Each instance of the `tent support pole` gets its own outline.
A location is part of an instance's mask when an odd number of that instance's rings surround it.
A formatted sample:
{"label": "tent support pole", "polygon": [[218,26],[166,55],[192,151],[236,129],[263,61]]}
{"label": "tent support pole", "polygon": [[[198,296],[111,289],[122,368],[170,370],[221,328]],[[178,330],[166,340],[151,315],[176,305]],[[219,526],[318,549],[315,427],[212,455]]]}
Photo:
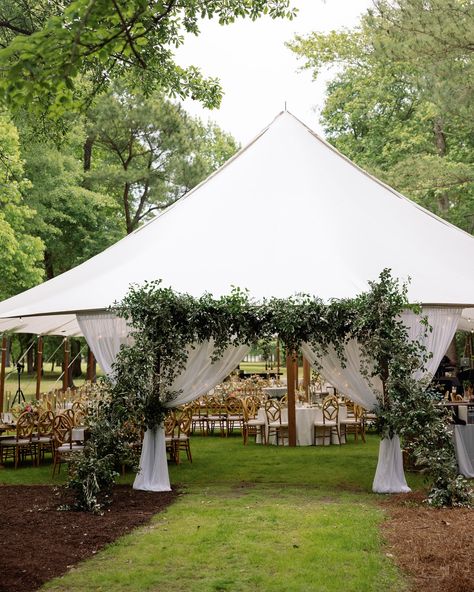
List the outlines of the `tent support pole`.
{"label": "tent support pole", "polygon": [[42,371],[43,361],[43,337],[38,335],[37,348],[36,371],[36,400],[39,400],[40,396],[41,386]]}
{"label": "tent support pole", "polygon": [[303,358],[303,389],[304,387],[306,401],[309,401],[309,395],[310,375],[310,364],[308,360],[304,357]]}
{"label": "tent support pole", "polygon": [[4,399],[5,375],[6,360],[7,346],[7,338],[5,334],[2,336],[1,355],[0,380],[0,412],[3,413]]}
{"label": "tent support pole", "polygon": [[299,388],[299,376],[298,357],[298,352],[295,352],[294,365],[294,370],[295,388],[295,392],[298,392]]}
{"label": "tent support pole", "polygon": [[277,339],[276,345],[276,349],[277,369],[277,380],[280,380],[280,341],[281,340]]}
{"label": "tent support pole", "polygon": [[87,369],[86,380],[89,382],[93,382],[95,378],[95,358],[93,353],[90,347],[88,349],[87,365]]}
{"label": "tent support pole", "polygon": [[287,377],[287,386],[288,408],[288,434],[289,446],[296,447],[296,420],[295,397],[295,387],[294,366],[295,352],[289,352],[286,359]]}
{"label": "tent support pole", "polygon": [[70,354],[69,346],[69,342],[68,338],[64,338],[64,359],[63,366],[64,364],[63,381],[63,390],[65,393],[69,385],[69,352]]}

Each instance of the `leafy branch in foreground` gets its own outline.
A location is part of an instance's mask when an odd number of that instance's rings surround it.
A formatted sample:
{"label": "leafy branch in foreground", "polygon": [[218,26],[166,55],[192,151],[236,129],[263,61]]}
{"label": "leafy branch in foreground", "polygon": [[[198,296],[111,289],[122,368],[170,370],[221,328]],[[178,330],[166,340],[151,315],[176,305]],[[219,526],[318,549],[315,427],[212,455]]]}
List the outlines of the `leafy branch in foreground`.
{"label": "leafy branch in foreground", "polygon": [[217,18],[223,26],[245,16],[254,20],[267,13],[271,18],[292,17],[295,12],[289,8],[289,0],[158,0],[73,0],[60,4],[53,9],[49,3],[37,2],[33,12],[43,14],[43,18],[28,19],[13,3],[0,23],[1,37],[6,47],[0,51],[0,66],[3,72],[0,87],[4,99],[10,106],[49,111],[57,116],[86,103],[98,93],[106,89],[111,81],[131,72],[135,85],[147,91],[158,87],[171,96],[192,97],[210,108],[219,106],[222,93],[219,81],[205,78],[196,67],[182,68],[175,62],[173,50],[183,43],[185,33],[199,35],[199,20]]}

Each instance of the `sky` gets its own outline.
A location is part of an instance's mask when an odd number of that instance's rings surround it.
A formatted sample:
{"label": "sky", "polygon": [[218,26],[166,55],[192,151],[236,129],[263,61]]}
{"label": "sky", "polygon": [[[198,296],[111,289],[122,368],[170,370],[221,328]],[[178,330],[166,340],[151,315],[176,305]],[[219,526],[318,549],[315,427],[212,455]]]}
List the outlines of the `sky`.
{"label": "sky", "polygon": [[211,111],[203,108],[197,101],[187,100],[182,103],[187,111],[205,121],[211,119],[233,135],[243,146],[266,126],[285,107],[304,122],[321,134],[318,111],[324,104],[325,85],[332,73],[326,72],[314,82],[310,71],[297,71],[302,64],[284,44],[296,34],[306,34],[312,31],[327,32],[345,27],[350,28],[356,25],[360,15],[372,5],[372,0],[293,0],[292,5],[299,10],[298,16],[292,21],[280,19],[274,20],[264,17],[256,21],[241,20],[227,26],[221,26],[215,21],[202,21],[200,36],[187,36],[184,44],[176,52],[177,62],[183,66],[194,65],[199,67],[204,75],[219,78],[225,93],[220,108]]}

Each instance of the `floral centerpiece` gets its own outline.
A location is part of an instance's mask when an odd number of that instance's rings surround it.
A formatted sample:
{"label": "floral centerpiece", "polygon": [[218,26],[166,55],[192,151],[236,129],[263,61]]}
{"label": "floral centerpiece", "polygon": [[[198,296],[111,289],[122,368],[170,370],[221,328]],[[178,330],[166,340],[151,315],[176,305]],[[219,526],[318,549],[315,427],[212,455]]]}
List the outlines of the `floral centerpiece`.
{"label": "floral centerpiece", "polygon": [[34,415],[39,413],[41,409],[41,405],[40,401],[34,401],[28,402],[24,402],[15,404],[11,407],[10,411],[16,420],[22,413],[26,412]]}

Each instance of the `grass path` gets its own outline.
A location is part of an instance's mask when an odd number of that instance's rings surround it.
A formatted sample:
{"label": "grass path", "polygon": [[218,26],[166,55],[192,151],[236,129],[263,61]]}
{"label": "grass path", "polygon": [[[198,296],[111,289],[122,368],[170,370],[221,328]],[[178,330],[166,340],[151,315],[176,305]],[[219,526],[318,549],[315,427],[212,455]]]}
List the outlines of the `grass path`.
{"label": "grass path", "polygon": [[[399,591],[406,589],[406,581],[385,554],[379,528],[384,514],[370,490],[377,459],[378,438],[370,436],[367,444],[296,449],[257,446],[253,444],[243,448],[240,438],[193,438],[192,445],[194,461],[169,468],[173,483],[180,483],[183,492],[178,501],[164,513],[156,516],[150,524],[121,539],[61,577],[47,584],[43,589],[67,592],[106,591],[203,592],[216,591],[243,592],[259,590],[271,592],[328,592],[344,590],[348,592]],[[41,469],[23,469],[38,480],[48,477]],[[0,471],[0,481],[15,471]],[[420,478],[412,478],[411,486],[420,487]]]}

